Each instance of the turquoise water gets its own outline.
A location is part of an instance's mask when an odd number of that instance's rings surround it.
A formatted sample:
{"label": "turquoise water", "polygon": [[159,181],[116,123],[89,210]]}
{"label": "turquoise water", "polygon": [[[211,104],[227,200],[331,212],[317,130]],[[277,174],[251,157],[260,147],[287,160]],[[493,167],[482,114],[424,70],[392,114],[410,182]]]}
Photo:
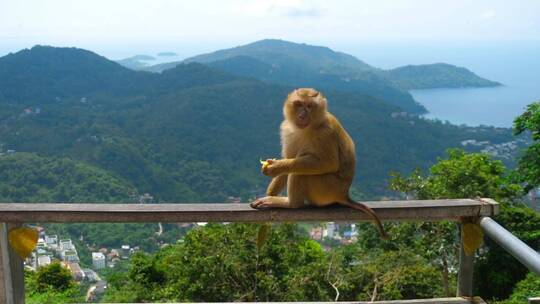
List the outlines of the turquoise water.
{"label": "turquoise water", "polygon": [[524,111],[527,104],[540,99],[540,43],[515,43],[499,44],[485,44],[439,45],[435,44],[379,45],[365,45],[360,48],[347,50],[352,54],[372,65],[386,69],[409,64],[421,64],[443,62],[465,67],[482,77],[501,82],[505,86],[490,88],[444,89],[416,90],[410,91],[415,99],[426,107],[429,112],[426,117],[449,121],[455,124],[464,124],[472,126],[489,125],[500,127],[511,127],[513,119]]}
{"label": "turquoise water", "polygon": [[456,124],[464,124],[472,126],[485,125],[490,125],[500,127],[511,127],[514,118],[521,114],[529,103],[535,100],[540,100],[540,86],[533,86],[521,84],[510,84],[505,86],[492,88],[448,89],[415,90],[411,92],[415,99],[427,108],[429,112],[425,117],[438,119]]}

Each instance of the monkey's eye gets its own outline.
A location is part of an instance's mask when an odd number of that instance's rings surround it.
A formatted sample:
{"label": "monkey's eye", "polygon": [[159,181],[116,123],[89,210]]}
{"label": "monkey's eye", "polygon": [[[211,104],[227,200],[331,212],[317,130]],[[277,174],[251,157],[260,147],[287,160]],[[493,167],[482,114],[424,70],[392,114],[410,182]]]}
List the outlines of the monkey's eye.
{"label": "monkey's eye", "polygon": [[310,103],[308,103],[307,106],[308,109],[312,109],[314,106],[314,104]]}
{"label": "monkey's eye", "polygon": [[296,107],[300,107],[301,106],[301,102],[297,100],[293,102],[293,106]]}

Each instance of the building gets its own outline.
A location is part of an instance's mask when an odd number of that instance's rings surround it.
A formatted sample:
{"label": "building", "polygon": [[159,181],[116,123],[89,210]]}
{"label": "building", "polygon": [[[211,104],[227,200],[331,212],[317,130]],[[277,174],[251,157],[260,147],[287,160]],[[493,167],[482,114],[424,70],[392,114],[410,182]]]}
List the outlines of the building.
{"label": "building", "polygon": [[45,242],[46,246],[52,249],[56,250],[58,247],[58,236],[56,235],[50,235],[52,236],[45,235]]}
{"label": "building", "polygon": [[40,267],[45,266],[51,264],[51,257],[47,255],[42,255],[44,256],[39,256],[37,259],[37,266]]}
{"label": "building", "polygon": [[351,224],[350,229],[351,227],[351,237],[353,237],[353,238],[358,236],[358,230],[356,224]]}
{"label": "building", "polygon": [[130,253],[130,246],[128,245],[122,245],[121,248],[121,255],[122,259],[127,259],[129,257]]}
{"label": "building", "polygon": [[117,249],[111,249],[110,253],[107,254],[108,261],[109,260],[111,260],[115,258],[119,258],[120,256],[120,255]]}
{"label": "building", "polygon": [[60,240],[59,244],[59,248],[61,251],[74,250],[75,248],[73,244],[72,243],[71,239],[62,239],[64,240]]}
{"label": "building", "polygon": [[63,261],[67,263],[77,263],[79,262],[79,258],[77,253],[76,250],[64,250],[66,251],[62,251],[61,254]]}
{"label": "building", "polygon": [[316,227],[311,229],[310,234],[311,239],[316,240],[322,240],[323,234],[323,228],[321,227]]}
{"label": "building", "polygon": [[100,269],[105,268],[106,263],[105,259],[105,255],[101,252],[92,252],[92,264],[95,269]]}
{"label": "building", "polygon": [[326,228],[323,232],[323,237],[334,238],[337,229],[336,228],[336,224],[333,222],[329,222],[326,224]]}
{"label": "building", "polygon": [[86,268],[82,270],[83,271],[85,275],[86,280],[87,280],[90,282],[96,282],[101,280],[101,279],[97,273],[94,270]]}
{"label": "building", "polygon": [[84,280],[85,276],[86,276],[84,271],[83,271],[78,263],[69,263],[68,266],[75,281],[80,281]]}

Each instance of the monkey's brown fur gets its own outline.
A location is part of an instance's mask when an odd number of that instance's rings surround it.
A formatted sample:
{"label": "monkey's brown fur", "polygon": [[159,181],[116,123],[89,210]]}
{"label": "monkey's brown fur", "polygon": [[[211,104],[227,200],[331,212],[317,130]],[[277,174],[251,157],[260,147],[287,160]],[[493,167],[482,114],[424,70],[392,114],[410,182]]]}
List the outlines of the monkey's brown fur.
{"label": "monkey's brown fur", "polygon": [[[322,94],[312,88],[302,88],[291,92],[285,101],[283,110],[285,118],[281,125],[281,142],[283,159],[276,160],[268,159],[268,165],[263,167],[262,172],[273,178],[267,190],[267,196],[256,200],[250,204],[254,208],[299,208],[304,206],[305,202],[320,207],[337,203],[367,213],[373,218],[382,237],[388,238],[379,219],[371,209],[360,203],[353,201],[349,196],[349,189],[353,180],[356,160],[354,143],[351,138],[335,117],[327,111],[327,100]],[[288,197],[278,196],[283,190],[287,186]]]}

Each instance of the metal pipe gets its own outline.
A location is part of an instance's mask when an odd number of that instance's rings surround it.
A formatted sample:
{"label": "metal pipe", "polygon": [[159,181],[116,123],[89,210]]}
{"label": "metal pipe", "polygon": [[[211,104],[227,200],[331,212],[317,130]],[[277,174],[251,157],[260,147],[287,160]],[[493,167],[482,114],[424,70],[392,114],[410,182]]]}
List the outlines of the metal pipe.
{"label": "metal pipe", "polygon": [[480,225],[484,232],[492,239],[518,260],[531,271],[540,276],[540,254],[519,239],[492,219],[488,217],[482,217],[480,221]]}

